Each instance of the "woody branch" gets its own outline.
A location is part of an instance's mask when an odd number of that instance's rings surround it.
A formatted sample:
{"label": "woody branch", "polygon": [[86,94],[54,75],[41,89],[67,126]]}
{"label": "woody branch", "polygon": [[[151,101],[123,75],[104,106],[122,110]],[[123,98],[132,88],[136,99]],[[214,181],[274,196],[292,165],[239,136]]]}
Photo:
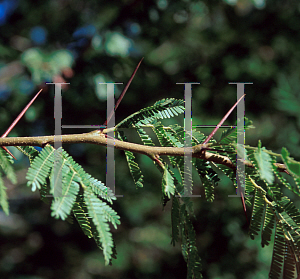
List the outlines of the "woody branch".
{"label": "woody branch", "polygon": [[[184,147],[180,148],[172,147],[159,147],[147,146],[139,144],[121,141],[116,139],[109,139],[105,137],[105,134],[97,130],[88,133],[50,136],[28,137],[20,137],[0,138],[0,146],[37,146],[44,147],[48,144],[54,144],[55,141],[61,141],[62,144],[67,144],[86,143],[104,146],[111,146],[117,149],[129,151],[146,155],[150,157],[153,161],[158,156],[163,156],[167,155],[174,156],[185,156],[185,152]],[[192,157],[194,157],[224,165],[234,170],[236,169],[235,164],[226,156],[206,151],[207,144],[200,144],[192,147]],[[284,164],[275,163],[279,171],[286,171]],[[254,167],[251,162],[245,161],[244,164],[249,167]]]}

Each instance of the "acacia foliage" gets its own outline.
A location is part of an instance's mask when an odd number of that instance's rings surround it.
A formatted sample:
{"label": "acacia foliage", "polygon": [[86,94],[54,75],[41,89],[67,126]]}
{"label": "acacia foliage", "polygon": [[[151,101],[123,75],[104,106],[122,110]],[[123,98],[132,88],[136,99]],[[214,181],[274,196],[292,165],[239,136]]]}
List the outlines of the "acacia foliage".
{"label": "acacia foliage", "polygon": [[[234,163],[236,154],[242,148],[248,163],[244,173],[245,185],[245,197],[246,203],[252,210],[249,232],[251,239],[260,234],[262,247],[270,244],[272,233],[275,240],[273,250],[273,254],[269,277],[274,278],[294,278],[295,274],[299,274],[300,240],[300,212],[287,196],[282,193],[285,188],[300,197],[300,164],[292,158],[286,148],[282,148],[281,154],[274,153],[263,147],[260,141],[257,147],[246,146],[243,148],[237,145],[237,132],[235,128],[230,128],[222,133],[220,140],[210,139],[211,146],[217,150],[211,152],[220,153],[230,158]],[[42,201],[47,201],[47,196],[52,195],[51,213],[53,217],[65,220],[75,217],[85,235],[95,239],[96,244],[102,249],[106,265],[111,263],[112,258],[116,258],[116,249],[112,236],[109,223],[116,228],[120,223],[120,218],[111,205],[116,198],[111,190],[102,183],[83,170],[66,151],[61,148],[57,150],[47,144],[40,153],[32,146],[18,147],[29,159],[30,165],[27,175],[27,185],[34,191],[39,189]],[[165,205],[171,201],[172,205],[171,215],[172,229],[171,243],[180,242],[183,256],[187,264],[187,278],[202,278],[201,269],[201,259],[197,250],[196,241],[196,235],[190,218],[193,214],[193,204],[186,191],[192,189],[192,180],[191,171],[184,167],[184,158],[179,156],[170,156],[165,160],[159,157],[159,162],[153,161],[162,174],[161,193]],[[178,125],[165,126],[159,121],[177,115],[184,112],[183,100],[164,99],[147,108],[140,110],[119,123],[115,128],[119,140],[126,141],[126,134],[119,129],[124,128],[135,128],[144,145],[153,146],[153,140],[145,129],[151,127],[161,146],[170,147],[183,147],[185,137],[184,128]],[[221,162],[209,163],[199,158],[194,157],[191,162],[193,166],[197,171],[205,189],[205,198],[212,203],[214,199],[214,191],[220,179],[212,165],[220,170],[232,180],[233,184],[237,187],[234,170],[226,168]],[[143,175],[133,153],[129,151],[125,151],[127,162],[134,181],[137,187],[143,187]],[[17,183],[12,166],[12,158],[0,149],[0,165],[3,172],[12,182]],[[5,186],[0,176],[0,203],[5,213],[9,214],[9,209]],[[287,181],[275,164],[280,158],[283,162],[294,183]],[[201,144],[206,137],[200,131],[192,131],[192,146]],[[245,118],[244,126],[246,130],[253,127],[252,122]]]}

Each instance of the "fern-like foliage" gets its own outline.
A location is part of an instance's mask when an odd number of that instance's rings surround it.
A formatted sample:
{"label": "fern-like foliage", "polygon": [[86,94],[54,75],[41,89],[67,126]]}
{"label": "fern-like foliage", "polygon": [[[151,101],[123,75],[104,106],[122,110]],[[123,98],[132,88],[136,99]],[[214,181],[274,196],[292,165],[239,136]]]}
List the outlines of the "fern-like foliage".
{"label": "fern-like foliage", "polygon": [[271,240],[272,232],[273,229],[275,224],[275,216],[273,213],[272,206],[268,204],[267,203],[266,207],[262,230],[262,237],[261,244],[263,248],[265,245],[269,245]]}
{"label": "fern-like foliage", "polygon": [[168,118],[176,116],[184,112],[184,104],[183,100],[179,100],[171,98],[172,99],[165,99],[158,101],[152,106],[143,109],[137,112],[126,118],[122,121],[116,125],[116,128],[126,128],[138,126],[147,124],[151,124],[155,120]]}
{"label": "fern-like foliage", "polygon": [[265,152],[264,153],[264,148],[261,148],[261,143],[259,140],[259,145],[257,150],[254,155],[255,157],[256,166],[258,167],[261,179],[267,180],[266,181],[267,183],[272,184],[274,180],[274,173],[273,175],[271,160],[272,162],[271,156]]}
{"label": "fern-like foliage", "polygon": [[176,190],[174,183],[174,177],[173,177],[168,169],[168,168],[165,167],[162,180],[162,190],[170,199],[171,195],[174,195],[175,193],[175,188]]}
{"label": "fern-like foliage", "polygon": [[41,152],[38,156],[36,156],[31,165],[31,166],[28,171],[26,178],[28,180],[27,185],[32,187],[32,191],[34,191],[37,189],[41,189],[41,186],[45,184],[46,183],[46,179],[49,177],[50,171],[54,164],[54,157],[55,149],[50,146],[46,146]]}
{"label": "fern-like foliage", "polygon": [[[35,156],[28,171],[27,176],[28,181],[27,185],[32,187],[33,191],[40,189],[42,199],[46,200],[48,195],[52,194],[54,198],[51,205],[52,216],[64,220],[70,218],[71,214],[74,215],[83,231],[89,237],[93,237],[98,245],[103,251],[105,262],[106,264],[110,263],[112,257],[116,254],[114,244],[108,223],[109,222],[116,228],[120,223],[119,217],[107,202],[112,204],[112,200],[116,199],[111,190],[102,183],[85,172],[81,166],[77,164],[67,152],[61,149],[56,150],[52,147],[48,145],[38,154],[34,154]],[[24,149],[24,153],[32,156],[32,153],[28,153],[28,149]],[[46,183],[48,178],[51,183]]]}
{"label": "fern-like foliage", "polygon": [[[298,239],[299,224],[291,216],[286,207],[280,205],[284,197],[281,190],[282,186],[275,181],[275,176],[285,186],[299,195],[300,175],[300,164],[291,158],[286,150],[282,150],[282,157],[293,177],[297,188],[291,186],[277,169],[275,157],[259,143],[258,147],[254,148],[237,145],[237,128],[230,128],[223,132],[219,141],[210,139],[211,147],[226,155],[234,163],[236,159],[236,154],[252,163],[253,168],[246,168],[245,181],[246,204],[252,208],[251,222],[249,228],[249,235],[253,238],[260,234],[262,247],[270,244],[273,231],[275,227],[282,226],[283,236],[285,240],[289,239],[288,245],[284,247],[285,251],[282,269],[287,279],[293,273],[297,262],[295,256],[298,252]],[[162,165],[155,164],[160,170],[162,174],[162,194],[167,195],[168,199],[164,199],[165,203],[171,198],[172,202],[171,218],[172,222],[172,237],[171,242],[174,246],[176,242],[181,241],[182,254],[187,262],[193,261],[193,270],[190,274],[194,274],[192,278],[198,278],[195,271],[200,270],[200,265],[191,259],[194,255],[189,245],[193,234],[191,229],[188,233],[187,228],[190,224],[187,216],[192,213],[192,206],[189,197],[185,197],[184,179],[189,179],[188,184],[192,185],[192,179],[184,171],[184,158],[177,156],[168,156],[170,166],[160,158]],[[143,110],[127,118],[126,122],[121,122],[120,127],[135,127],[138,134],[145,145],[153,146],[153,141],[150,135],[146,133],[145,127],[152,128],[161,146],[174,147],[184,147],[185,134],[183,127],[176,125],[166,127],[156,120],[164,117],[153,117],[154,112],[148,114]],[[205,196],[208,201],[214,201],[214,189],[220,180],[212,165],[218,168],[231,179],[235,187],[237,187],[235,172],[221,164],[211,163],[197,158],[193,160],[193,165],[197,171],[204,187]],[[272,268],[278,269],[281,264],[277,261],[280,254],[281,240],[279,239],[274,247],[274,255],[270,274],[270,278],[277,278]],[[133,175],[135,182],[141,175],[137,163],[130,162],[133,158],[129,158],[129,168]],[[204,142],[205,136],[198,131],[192,131],[192,146]],[[252,121],[245,118],[244,126],[245,130],[253,128]],[[176,168],[181,178],[181,182],[176,179],[170,168]],[[279,208],[287,218],[277,217]],[[300,218],[300,214],[294,210],[293,217]],[[290,235],[294,235],[292,243]],[[178,237],[181,229],[181,239]],[[190,236],[185,239],[186,234]],[[134,165],[134,171],[131,170]]]}
{"label": "fern-like foliage", "polygon": [[28,157],[30,164],[31,164],[34,159],[39,153],[34,147],[30,146],[26,146],[18,147],[17,145],[17,149],[21,152]]}
{"label": "fern-like foliage", "polygon": [[[130,151],[125,151],[126,158],[128,163],[129,169],[137,188],[139,187],[143,187],[143,177],[144,177],[135,159],[135,158],[134,154]],[[123,141],[127,141],[127,139],[123,132],[124,131],[119,131],[118,134],[118,138]]]}
{"label": "fern-like foliage", "polygon": [[[236,127],[232,127],[222,132],[220,139],[218,142],[218,144],[225,144],[236,143],[237,141],[237,129]],[[244,122],[244,128],[245,132],[246,130],[254,128],[253,123],[252,121],[245,117]],[[236,124],[237,126],[240,120],[241,121],[240,119],[239,119]]]}
{"label": "fern-like foliage", "polygon": [[6,190],[3,179],[3,174],[14,184],[18,183],[17,182],[16,176],[13,167],[12,169],[13,158],[8,154],[1,148],[0,149],[0,168],[2,172],[0,170],[0,205],[7,216],[9,213],[9,207],[7,195]]}
{"label": "fern-like foliage", "polygon": [[[276,158],[259,143],[258,148],[243,147],[237,144],[237,128],[230,128],[223,132],[219,141],[211,139],[212,147],[222,151],[231,161],[235,162],[237,152],[240,157],[250,161],[254,168],[246,169],[245,183],[246,203],[253,208],[249,230],[249,235],[253,238],[261,233],[261,246],[269,245],[274,227],[279,224],[279,220],[276,216],[276,209],[281,208],[280,203],[284,197],[281,190],[281,185],[274,181],[276,177],[287,187],[294,192],[299,192],[300,178],[300,165],[292,159],[290,159],[287,151],[283,149],[282,156],[288,166],[298,188],[292,187],[281,174],[275,166]],[[187,232],[187,219],[188,213],[187,208],[192,215],[192,206],[189,197],[185,197],[185,185],[192,185],[192,178],[184,170],[184,158],[177,156],[168,156],[170,166],[160,158],[162,165],[155,164],[160,170],[162,174],[162,190],[164,205],[172,198],[172,210],[171,214],[172,224],[172,237],[171,242],[174,246],[179,240],[179,228],[185,233],[181,235],[182,253],[188,264],[193,254],[189,248],[190,239],[183,238],[184,234],[192,236],[192,231]],[[150,135],[146,133],[145,127],[152,128],[161,146],[174,147],[184,147],[185,133],[183,127],[176,125],[166,127],[156,120],[167,117],[157,113],[153,106],[130,116],[116,127],[135,127],[138,134],[145,145],[153,146],[153,141]],[[211,163],[197,158],[193,160],[193,165],[197,171],[204,187],[205,196],[208,201],[214,201],[214,190],[220,180],[212,165],[218,168],[231,179],[236,188],[236,173],[221,164]],[[126,155],[129,167],[135,182],[141,177],[140,169],[133,156]],[[292,253],[285,253],[284,274],[290,274],[297,263],[293,260]],[[204,142],[205,136],[198,131],[192,131],[192,146]],[[288,234],[294,232],[297,244],[297,224],[287,217],[284,222],[289,228]],[[245,130],[253,128],[252,121],[245,118],[244,126]],[[176,179],[170,168],[176,168],[182,181]],[[194,277],[189,278],[197,278],[194,271],[200,270],[200,266],[195,260],[193,273]],[[272,263],[272,267],[278,268],[276,258]],[[297,247],[290,243],[288,247]],[[124,133],[120,138],[125,140]],[[279,243],[274,246],[276,251]],[[298,213],[293,213],[299,217]]]}
{"label": "fern-like foliage", "polygon": [[179,212],[180,219],[181,239],[182,253],[184,258],[187,263],[187,279],[198,279],[203,278],[201,272],[201,262],[196,246],[196,237],[194,229],[184,204],[180,208],[180,214]]}
{"label": "fern-like foliage", "polygon": [[[269,278],[295,278],[296,274],[300,277],[300,213],[292,201],[283,194],[283,189],[300,196],[300,163],[291,157],[287,149],[283,148],[281,154],[277,154],[268,150],[259,142],[257,147],[237,145],[238,132],[236,128],[230,128],[223,132],[219,141],[211,139],[209,152],[214,153],[216,157],[220,154],[226,157],[235,165],[237,156],[246,160],[245,173],[238,173],[232,168],[225,167],[221,161],[209,162],[199,158],[186,158],[179,156],[156,157],[152,159],[161,174],[161,193],[164,207],[170,200],[172,204],[171,215],[171,242],[173,246],[180,241],[182,254],[187,264],[187,278],[202,278],[201,271],[201,262],[196,245],[196,236],[190,217],[194,215],[193,210],[193,202],[188,194],[192,194],[193,190],[192,170],[196,170],[201,180],[206,199],[210,202],[214,201],[215,189],[220,180],[215,168],[220,169],[232,182],[237,188],[237,178],[245,180],[245,202],[252,210],[249,229],[250,238],[260,237],[262,247],[270,245],[273,237],[274,241],[273,254]],[[116,199],[111,190],[102,183],[88,174],[62,149],[56,150],[47,144],[40,153],[32,147],[17,147],[30,159],[30,167],[27,174],[28,186],[34,191],[39,189],[42,201],[49,202],[49,196],[53,196],[51,207],[51,213],[53,217],[71,221],[73,215],[86,236],[94,239],[99,248],[103,250],[105,264],[111,263],[111,259],[116,257],[116,249],[109,226],[110,222],[115,228],[120,224],[119,215],[111,208],[112,201]],[[127,142],[126,133],[120,128],[135,128],[143,144],[149,146],[154,146],[154,135],[162,147],[185,148],[185,132],[183,127],[177,124],[166,127],[160,120],[176,116],[184,112],[184,104],[183,100],[164,99],[147,108],[138,111],[117,124],[115,128],[119,140]],[[8,205],[6,193],[2,178],[2,174],[6,175],[11,181],[15,182],[10,156],[0,149],[0,164],[2,171],[0,175],[0,204],[6,214],[8,214]],[[125,151],[126,159],[136,187],[143,187],[144,181],[144,176],[133,152]],[[198,130],[192,130],[191,145],[195,146],[204,142],[206,136]],[[284,176],[277,166],[278,162],[283,162],[294,182],[293,186]],[[245,118],[244,123],[245,131],[253,127],[252,122]],[[193,169],[187,169],[186,160],[190,160]],[[154,133],[148,134],[149,128]]]}
{"label": "fern-like foliage", "polygon": [[[84,200],[87,206],[88,211],[89,215],[92,219],[93,222],[97,229],[99,236],[98,236],[103,248],[103,252],[106,264],[108,264],[111,258],[112,253],[113,242],[111,233],[107,222],[107,218],[105,213],[106,211],[104,207],[104,203],[99,200],[92,191],[86,190],[84,193]],[[114,216],[112,216],[108,214],[108,216],[112,217]]]}

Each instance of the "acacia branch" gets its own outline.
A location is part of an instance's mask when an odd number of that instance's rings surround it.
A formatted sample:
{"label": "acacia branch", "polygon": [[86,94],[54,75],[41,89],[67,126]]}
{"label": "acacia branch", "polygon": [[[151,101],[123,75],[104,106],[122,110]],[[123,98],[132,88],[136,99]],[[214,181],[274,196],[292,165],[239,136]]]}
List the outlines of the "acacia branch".
{"label": "acacia branch", "polygon": [[[89,143],[104,146],[110,146],[121,150],[125,150],[146,155],[154,160],[160,156],[170,155],[171,156],[185,156],[185,148],[173,147],[156,147],[121,141],[116,139],[109,139],[105,137],[105,134],[98,130],[87,133],[62,135],[29,137],[18,137],[0,138],[0,146],[35,146],[44,147],[48,144],[54,144],[55,140],[57,142],[61,141],[62,144]],[[206,144],[200,144],[192,147],[192,157],[194,157],[219,164],[225,165],[235,171],[237,166],[226,156],[209,152],[206,149],[208,145]],[[275,163],[278,170],[282,172],[287,171],[284,164]],[[254,167],[250,161],[244,161],[244,164],[249,167]]]}

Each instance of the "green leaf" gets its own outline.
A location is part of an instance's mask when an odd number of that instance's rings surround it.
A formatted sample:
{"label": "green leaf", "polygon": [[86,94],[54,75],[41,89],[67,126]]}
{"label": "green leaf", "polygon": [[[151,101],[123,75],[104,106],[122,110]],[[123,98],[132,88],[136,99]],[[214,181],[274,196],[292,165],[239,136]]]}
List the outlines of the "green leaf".
{"label": "green leaf", "polygon": [[30,163],[31,165],[35,157],[39,155],[39,153],[34,147],[30,146],[17,146],[16,148],[21,152],[28,157]]}
{"label": "green leaf", "polygon": [[[222,132],[220,139],[218,142],[220,144],[227,144],[238,141],[237,140],[237,129],[236,127],[232,127]],[[254,128],[253,124],[252,126],[252,121],[245,117],[244,120],[244,128],[243,132],[247,130],[248,129]],[[237,124],[236,125],[237,127]]]}
{"label": "green leaf", "polygon": [[275,279],[277,278],[281,278],[281,273],[283,262],[285,250],[285,240],[284,236],[283,231],[279,223],[277,223],[276,228],[274,244],[272,260],[271,267],[269,275],[269,278]]}
{"label": "green leaf", "polygon": [[74,205],[72,211],[79,224],[85,235],[86,235],[90,238],[94,237],[93,236],[91,230],[91,226],[88,215],[88,211],[85,203],[82,197],[76,199],[78,200],[78,201],[74,203]]}
{"label": "green leaf", "polygon": [[205,196],[208,202],[213,202],[214,198],[214,190],[217,185],[218,185],[218,181],[220,180],[217,174],[213,169],[209,163],[205,161],[198,158],[196,158],[196,161],[195,166],[199,175],[205,190]]}
{"label": "green leaf", "polygon": [[3,210],[6,215],[9,215],[9,206],[7,197],[6,188],[4,185],[3,180],[1,176],[1,172],[0,175],[0,206],[1,206]]}
{"label": "green leaf", "polygon": [[294,158],[289,157],[289,153],[287,149],[284,146],[281,153],[282,157],[282,158],[289,171],[290,172],[294,175],[298,177],[300,177],[300,163],[292,159]]}
{"label": "green leaf", "polygon": [[196,234],[191,221],[185,207],[185,205],[182,205],[180,209],[180,218],[182,240],[182,253],[186,262],[187,262],[187,278],[190,279],[199,279],[203,278],[201,272],[202,267],[201,264],[201,260],[198,253],[196,245]]}
{"label": "green leaf", "polygon": [[27,172],[26,179],[28,180],[27,185],[32,187],[32,191],[35,191],[37,188],[40,189],[42,185],[46,183],[46,178],[50,176],[49,175],[50,171],[53,166],[54,162],[54,156],[55,150],[54,148],[50,146],[46,146],[40,153],[38,156],[36,156]]}
{"label": "green leaf", "polygon": [[222,132],[219,142],[221,144],[227,144],[232,142],[236,142],[237,138],[237,129],[236,127],[232,127]]}
{"label": "green leaf", "polygon": [[5,151],[1,148],[0,149],[0,166],[4,173],[10,181],[14,184],[18,183],[17,182],[17,180],[15,172],[12,166],[12,165],[14,162],[13,158]]}
{"label": "green leaf", "polygon": [[261,234],[262,239],[261,244],[263,248],[265,245],[269,245],[269,244],[271,240],[272,231],[274,227],[275,223],[275,216],[273,212],[272,206],[270,206],[269,203],[266,207],[264,220],[263,225],[262,236]]}
{"label": "green leaf", "polygon": [[129,169],[135,183],[136,187],[143,187],[143,177],[144,177],[138,165],[134,160],[135,160],[135,157],[133,153],[129,151],[125,151],[126,158],[128,163]]}
{"label": "green leaf", "polygon": [[237,153],[239,158],[244,158],[244,160],[247,160],[247,151],[245,147],[245,145],[241,144],[237,144]]}
{"label": "green leaf", "polygon": [[256,188],[255,191],[255,196],[254,200],[253,207],[250,224],[249,231],[250,232],[248,232],[251,238],[254,239],[254,235],[258,235],[258,231],[259,232],[261,227],[264,209],[265,206],[264,195],[261,191]]}
{"label": "green leaf", "polygon": [[68,163],[67,158],[68,156],[66,152],[61,148],[57,149],[59,150],[55,150],[54,157],[54,163],[51,170],[50,179],[50,193],[54,195],[55,197],[63,195],[62,190],[63,192],[63,184],[64,186],[63,180],[68,174],[71,171],[73,176],[74,181],[75,179],[80,182],[80,179],[75,175],[73,175],[74,171],[70,169],[70,165]]}
{"label": "green leaf", "polygon": [[102,245],[105,262],[106,265],[108,265],[110,261],[111,257],[113,253],[112,249],[114,245],[111,233],[106,219],[104,214],[103,203],[101,203],[99,199],[90,191],[85,189],[84,194],[84,200],[87,205],[88,213],[92,220],[96,228],[99,235],[99,241],[100,241]]}
{"label": "green leaf", "polygon": [[167,167],[165,167],[163,176],[162,181],[162,185],[163,193],[167,195],[169,199],[170,198],[172,194],[173,195],[175,194],[175,190],[174,179],[173,177],[168,170]]}
{"label": "green leaf", "polygon": [[90,178],[89,179],[90,184],[89,186],[95,194],[100,196],[101,198],[106,200],[110,203],[112,204],[113,203],[112,200],[116,200],[116,198],[114,195],[113,191],[102,183],[102,182],[92,177]]}
{"label": "green leaf", "polygon": [[55,197],[52,203],[51,209],[52,211],[51,216],[65,220],[68,216],[70,213],[76,199],[79,190],[79,186],[77,182],[74,181],[74,179],[77,174],[74,172],[70,172],[65,176],[64,177],[62,183],[62,196],[60,197]]}
{"label": "green leaf", "polygon": [[141,139],[144,144],[145,145],[150,146],[154,146],[154,144],[151,138],[142,128],[137,126],[137,130],[136,130]]}
{"label": "green leaf", "polygon": [[[125,154],[128,164],[129,169],[134,181],[137,188],[139,187],[143,187],[143,177],[144,177],[141,171],[139,166],[135,160],[135,158],[134,154],[130,151],[124,150]],[[127,141],[127,140],[124,134],[120,130],[118,133],[118,138],[123,141]]]}
{"label": "green leaf", "polygon": [[99,199],[98,202],[101,206],[103,213],[103,214],[105,218],[108,222],[111,222],[115,229],[117,229],[117,225],[120,225],[120,218],[117,214],[115,210],[114,210],[107,204]]}
{"label": "green leaf", "polygon": [[264,148],[260,148],[261,143],[260,142],[258,150],[254,153],[254,156],[258,165],[260,175],[261,179],[266,180],[267,183],[272,184],[274,180],[274,176],[272,168],[272,159],[270,155],[268,153],[264,152]]}
{"label": "green leaf", "polygon": [[118,128],[128,128],[136,125],[139,126],[153,123],[154,120],[168,118],[179,115],[184,112],[184,101],[171,98],[169,99],[164,99],[157,102],[152,106],[143,109],[131,115],[119,123],[114,127]]}

